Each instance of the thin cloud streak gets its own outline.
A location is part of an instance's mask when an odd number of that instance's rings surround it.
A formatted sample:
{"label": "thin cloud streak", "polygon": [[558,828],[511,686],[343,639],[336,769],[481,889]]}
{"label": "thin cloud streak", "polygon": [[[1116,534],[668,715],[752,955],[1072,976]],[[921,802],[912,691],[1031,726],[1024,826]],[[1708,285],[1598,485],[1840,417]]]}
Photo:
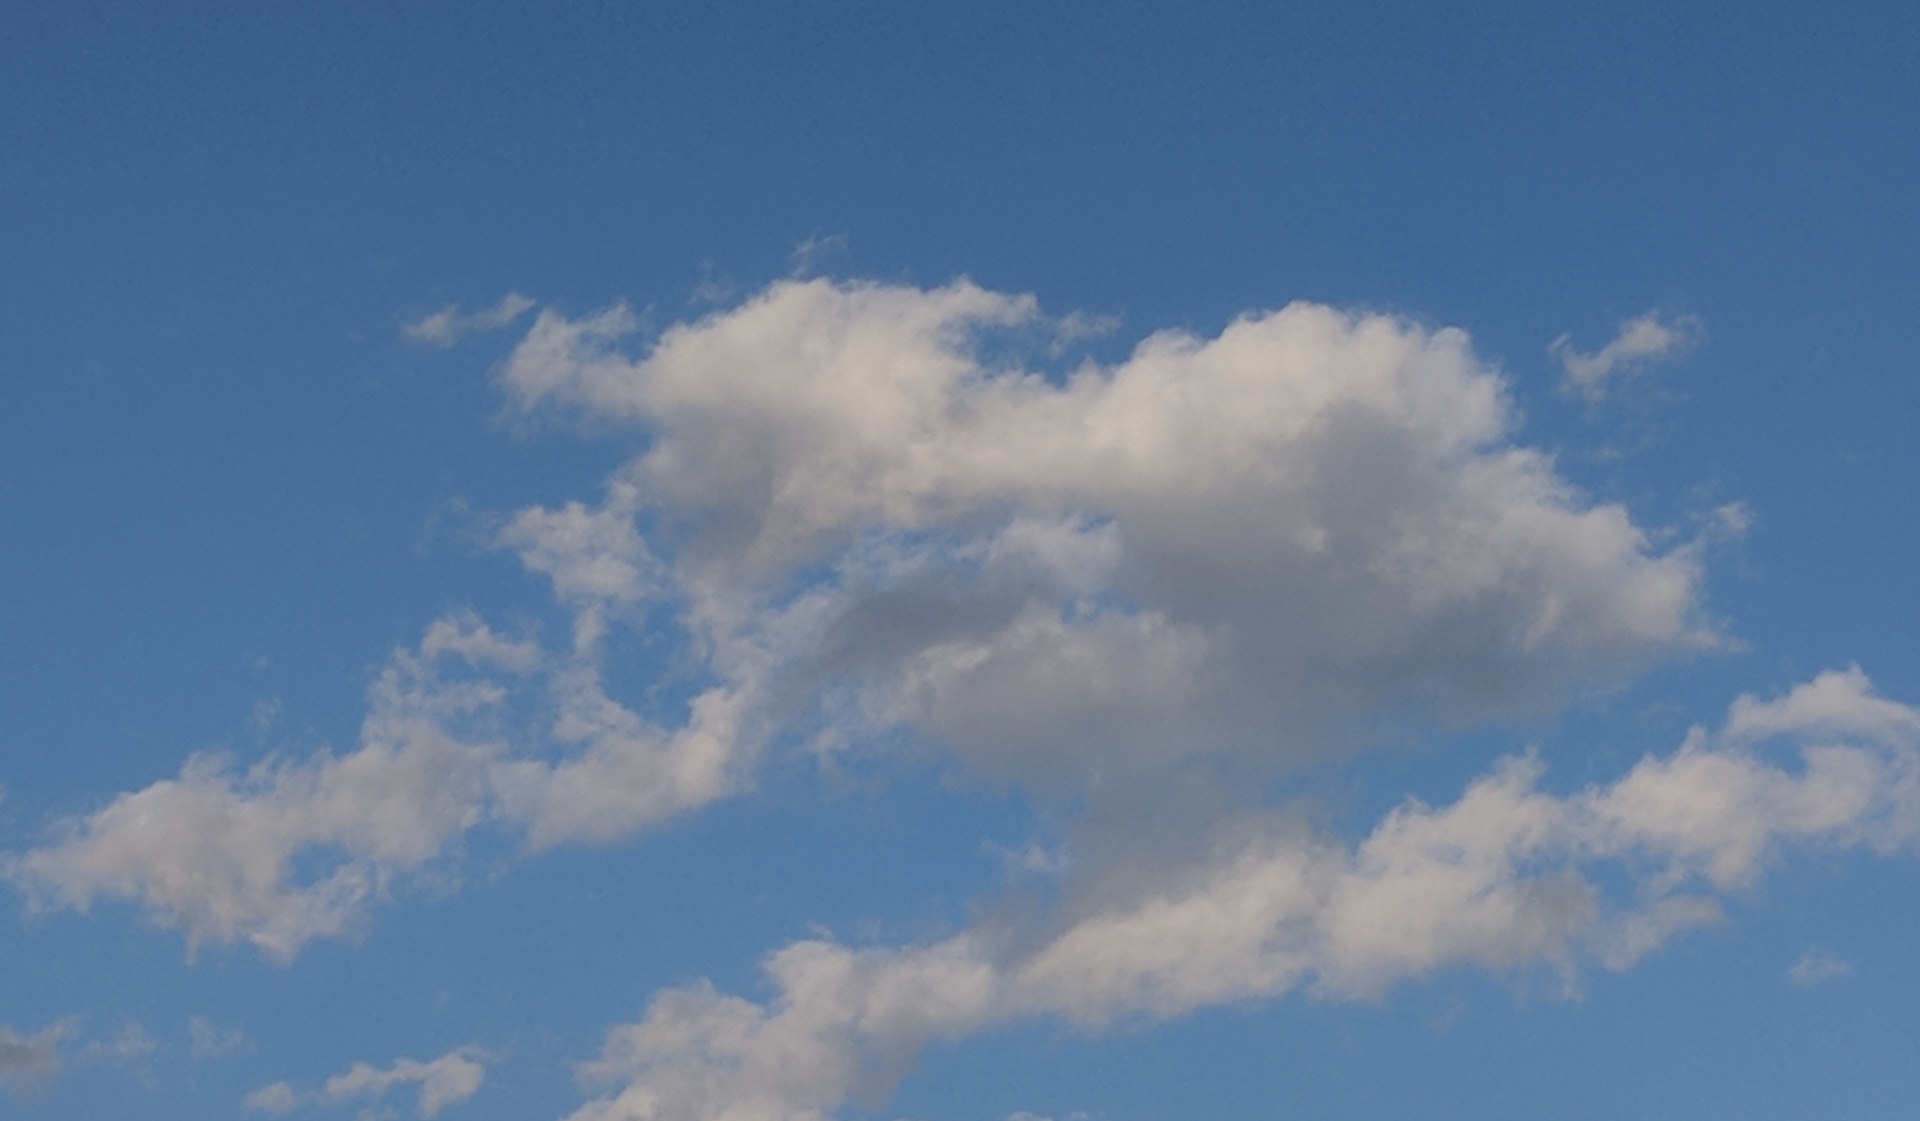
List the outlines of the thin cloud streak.
{"label": "thin cloud streak", "polygon": [[504,328],[536,305],[534,301],[517,293],[510,293],[492,308],[469,314],[462,314],[456,305],[451,305],[403,326],[402,333],[409,340],[440,347],[451,347],[468,335]]}
{"label": "thin cloud streak", "polygon": [[1848,976],[1852,973],[1851,964],[1816,950],[1809,950],[1788,970],[1788,979],[1795,987],[1812,988],[1827,982]]}

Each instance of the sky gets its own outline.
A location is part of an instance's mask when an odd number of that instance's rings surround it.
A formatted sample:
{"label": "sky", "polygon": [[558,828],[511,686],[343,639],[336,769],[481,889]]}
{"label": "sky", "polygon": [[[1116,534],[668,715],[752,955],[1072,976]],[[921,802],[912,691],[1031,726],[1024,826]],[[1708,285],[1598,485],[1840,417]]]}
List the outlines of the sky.
{"label": "sky", "polygon": [[1899,497],[1920,473],[1920,316],[1920,10],[1910,5],[1488,4],[133,4],[20,0],[0,20],[0,1116],[605,1121],[1170,1121],[1175,1118],[1904,1117],[1920,1092],[1920,708],[1920,541]]}

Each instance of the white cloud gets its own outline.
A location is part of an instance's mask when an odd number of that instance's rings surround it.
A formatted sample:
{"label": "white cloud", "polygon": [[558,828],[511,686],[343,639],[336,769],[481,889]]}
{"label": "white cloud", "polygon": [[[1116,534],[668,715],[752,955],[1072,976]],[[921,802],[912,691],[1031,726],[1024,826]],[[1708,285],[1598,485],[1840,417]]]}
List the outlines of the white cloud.
{"label": "white cloud", "polygon": [[1623,323],[1613,340],[1596,353],[1584,353],[1574,348],[1568,335],[1561,335],[1548,348],[1562,363],[1565,373],[1562,388],[1595,403],[1604,398],[1608,383],[1615,375],[1631,373],[1651,361],[1682,355],[1697,343],[1701,334],[1700,321],[1689,315],[1664,320],[1657,311],[1650,311]]}
{"label": "white cloud", "polygon": [[[985,926],[924,947],[856,949],[821,941],[798,942],[769,956],[765,969],[777,995],[764,1005],[723,994],[703,983],[660,993],[642,1021],[610,1030],[601,1056],[582,1072],[617,1089],[573,1114],[572,1121],[642,1117],[663,1121],[715,1117],[821,1119],[851,1095],[882,1093],[923,1045],[1017,1017],[1056,1016],[1095,1030],[1131,1016],[1170,1017],[1212,1004],[1275,996],[1305,986],[1325,997],[1373,997],[1396,982],[1467,963],[1495,970],[1545,966],[1572,976],[1584,958],[1622,969],[1681,930],[1719,917],[1719,898],[1751,883],[1783,844],[1908,849],[1920,834],[1920,712],[1876,696],[1858,670],[1825,674],[1775,700],[1740,699],[1719,732],[1696,731],[1673,755],[1650,756],[1613,784],[1558,796],[1540,789],[1544,768],[1536,757],[1512,758],[1475,782],[1449,807],[1405,803],[1352,845],[1274,816],[1259,831],[1227,831],[1209,856],[1176,876],[1152,879],[1134,896],[1076,907],[1072,878],[1055,925],[1035,932]],[[1631,891],[1610,898],[1582,870],[1605,861],[1633,882]],[[1831,959],[1808,957],[1793,973],[1831,977]],[[1793,748],[1785,757],[1760,740],[1762,735]]]}
{"label": "white cloud", "polygon": [[[53,843],[7,860],[4,873],[37,906],[67,906],[86,911],[97,897],[138,899],[159,922],[184,930],[190,946],[245,939],[269,955],[286,960],[312,938],[341,936],[371,899],[448,852],[450,845],[480,818],[496,743],[458,739],[447,726],[498,703],[499,688],[483,679],[447,679],[441,668],[446,651],[497,654],[501,644],[479,632],[460,639],[438,626],[427,633],[427,655],[399,650],[374,686],[359,749],[341,757],[324,751],[300,762],[269,760],[238,773],[215,756],[191,758],[177,777],[119,797],[83,819],[63,823]],[[295,856],[315,856],[319,871],[305,881],[295,879]]]}
{"label": "white cloud", "polygon": [[[965,767],[1084,808],[1050,859],[1059,906],[1025,925],[993,921],[930,945],[869,949],[805,940],[767,957],[773,998],[758,1004],[699,983],[659,993],[641,1021],[614,1028],[583,1075],[606,1088],[574,1121],[821,1121],[851,1095],[882,1092],[924,1046],[1015,1018],[1050,1017],[1090,1028],[1292,992],[1359,999],[1442,969],[1623,968],[1721,911],[1788,844],[1904,850],[1920,835],[1920,711],[1874,695],[1858,669],[1825,674],[1775,700],[1739,699],[1724,722],[1602,787],[1555,794],[1538,756],[1505,760],[1444,807],[1408,801],[1353,841],[1258,805],[1284,769],[1406,730],[1534,711],[1659,658],[1719,641],[1700,611],[1697,546],[1659,549],[1621,506],[1591,501],[1516,436],[1504,385],[1458,331],[1306,304],[1239,317],[1216,335],[1151,334],[1124,360],[1052,377],[983,355],[982,337],[1049,325],[1033,300],[960,283],[930,288],[783,280],[746,302],[642,340],[624,307],[578,321],[542,311],[501,372],[519,407],[568,409],[645,430],[645,451],[609,479],[603,500],[518,510],[496,535],[572,616],[564,649],[502,637],[470,612],[450,615],[389,661],[355,751],[235,770],[209,757],[74,822],[3,869],[42,906],[131,898],[196,944],[244,939],[283,959],[311,939],[347,934],[371,901],[456,853],[464,832],[485,822],[522,831],[530,847],[610,841],[745,789],[769,745],[857,750],[906,737],[945,748]],[[418,1087],[422,1116],[474,1094],[485,1070],[472,1050],[379,1068],[359,1063],[305,1098],[284,1082],[256,1089],[246,1107],[271,1112]],[[651,721],[611,691],[603,664],[609,630],[633,624],[679,645],[688,715],[675,726]],[[1556,341],[1572,390],[1597,399],[1615,375],[1689,344],[1698,325],[1647,315],[1591,356]],[[510,321],[531,306],[514,296],[489,313],[432,315],[407,331],[431,343]],[[1738,531],[1732,507],[1713,532]]]}
{"label": "white cloud", "polygon": [[450,305],[402,327],[403,335],[414,341],[444,347],[451,346],[468,334],[505,327],[534,306],[534,301],[517,293],[509,293],[496,306],[471,314],[461,315],[457,305]]}
{"label": "white cloud", "polygon": [[[1714,641],[1696,615],[1697,566],[1691,549],[1657,553],[1621,507],[1587,503],[1540,454],[1512,444],[1504,387],[1458,333],[1304,304],[1238,319],[1213,339],[1162,331],[1114,367],[1084,366],[1061,381],[980,360],[974,339],[1038,321],[1035,301],[959,283],[932,290],[811,280],[779,282],[739,307],[667,329],[635,360],[620,349],[637,324],[622,307],[579,321],[544,311],[502,371],[507,390],[527,408],[556,404],[648,429],[649,450],[623,470],[604,509],[530,512],[528,525],[590,525],[613,515],[643,519],[689,629],[714,660],[751,660],[781,697],[826,696],[837,715],[859,717],[840,739],[901,725],[949,745],[981,770],[1030,782],[1082,784],[1091,773],[1154,772],[1187,757],[1226,754],[1285,762],[1326,748],[1333,727],[1359,714],[1429,711],[1464,720],[1548,703],[1570,682],[1613,674],[1670,651]],[[594,571],[603,547],[562,551]]]}
{"label": "white cloud", "polygon": [[659,567],[635,527],[632,512],[636,500],[629,488],[620,488],[620,500],[599,511],[590,511],[578,502],[568,503],[557,512],[535,507],[519,512],[500,534],[500,544],[517,552],[528,569],[551,577],[556,595],[564,602],[627,605],[639,601],[660,583]]}
{"label": "white cloud", "polygon": [[[743,783],[738,752],[746,693],[721,687],[693,699],[689,723],[678,729],[658,729],[610,697],[601,688],[596,641],[553,659],[531,644],[502,638],[465,611],[429,625],[416,651],[396,651],[374,686],[358,749],[344,756],[322,751],[302,761],[268,760],[239,773],[215,756],[192,757],[178,776],[120,796],[90,815],[60,824],[50,844],[7,859],[0,868],[36,908],[63,906],[85,911],[100,898],[136,899],[162,925],[183,929],[190,947],[243,940],[284,962],[314,939],[350,936],[375,900],[454,856],[465,832],[490,821],[522,827],[536,849],[567,841],[607,841],[732,792]],[[515,747],[503,733],[511,700],[518,698],[527,716],[545,709],[552,720],[547,735]],[[541,757],[549,745],[567,752],[559,760]]]}
{"label": "white cloud", "polygon": [[656,729],[604,693],[596,670],[582,669],[559,682],[562,710],[554,735],[564,742],[585,745],[585,751],[557,764],[520,759],[497,767],[493,779],[504,816],[525,826],[536,850],[565,842],[610,842],[680,811],[699,807],[735,791],[743,785],[738,748],[746,738],[741,729],[744,698],[727,688],[707,691],[693,699],[688,725],[669,732]]}
{"label": "white cloud", "polygon": [[[650,449],[611,482],[605,503],[520,511],[499,536],[576,613],[572,651],[554,660],[465,614],[438,623],[384,675],[358,751],[233,772],[208,757],[69,826],[58,842],[9,861],[7,875],[45,901],[85,909],[97,896],[136,898],[195,943],[243,938],[283,958],[314,937],[340,936],[391,883],[446,855],[464,831],[491,817],[525,828],[533,845],[609,840],[741,789],[778,712],[816,695],[832,741],[905,725],[990,774],[1080,791],[1092,776],[1153,776],[1185,760],[1223,755],[1280,765],[1325,748],[1339,722],[1389,707],[1466,719],[1546,703],[1565,685],[1712,639],[1693,616],[1698,567],[1687,549],[1658,555],[1620,507],[1586,504],[1538,454],[1511,444],[1502,384],[1473,357],[1463,334],[1305,305],[1239,319],[1211,340],[1163,331],[1114,368],[1084,367],[1062,382],[979,364],[970,340],[982,331],[1034,322],[1036,303],[961,283],[930,290],[816,281],[779,283],[740,307],[668,329],[640,361],[613,349],[634,324],[622,308],[576,323],[544,311],[503,370],[508,389],[526,405],[558,400],[652,428]],[[608,615],[648,598],[666,604],[714,682],[694,698],[683,727],[657,728],[606,692],[598,664]],[[452,730],[507,696],[500,674],[545,684],[560,755]],[[293,881],[295,854],[333,853],[321,876]],[[503,322],[526,308],[513,298],[488,315]],[[442,681],[448,662],[469,664],[473,677]]]}
{"label": "white cloud", "polygon": [[[569,649],[550,653],[459,612],[431,626],[416,650],[395,652],[354,752],[233,769],[198,756],[177,777],[120,797],[3,868],[38,904],[87,908],[97,897],[135,899],[194,944],[244,939],[283,959],[314,938],[350,935],[372,901],[455,852],[465,831],[488,821],[524,831],[532,847],[608,842],[745,789],[770,742],[860,745],[898,728],[949,748],[971,769],[1043,790],[1116,799],[1225,760],[1258,776],[1433,716],[1461,722],[1551,705],[1562,691],[1716,639],[1698,616],[1695,550],[1657,551],[1621,506],[1588,502],[1537,452],[1514,444],[1504,386],[1457,332],[1304,304],[1239,318],[1213,338],[1161,331],[1110,368],[1087,364],[1060,380],[979,358],[981,334],[1045,325],[1034,300],[958,283],[937,289],[783,280],[740,306],[668,328],[635,360],[620,351],[636,324],[621,307],[579,322],[543,310],[501,371],[507,392],[523,406],[565,405],[649,430],[647,450],[610,479],[603,502],[527,508],[508,518],[496,541],[545,577],[574,621]],[[678,726],[659,726],[609,692],[601,665],[609,627],[643,624],[681,646],[693,695]],[[488,315],[503,320],[526,309],[513,298]]]}
{"label": "white cloud", "polygon": [[1809,950],[1788,970],[1788,977],[1791,983],[1799,987],[1808,988],[1849,975],[1852,971],[1851,964],[1816,950]]}
{"label": "white cloud", "polygon": [[368,1097],[381,1100],[395,1086],[418,1085],[416,1108],[421,1117],[431,1117],[447,1106],[467,1100],[477,1092],[484,1081],[486,1069],[477,1050],[467,1048],[448,1053],[428,1062],[402,1058],[384,1070],[357,1062],[348,1071],[327,1079],[323,1092],[326,1098],[335,1102]]}

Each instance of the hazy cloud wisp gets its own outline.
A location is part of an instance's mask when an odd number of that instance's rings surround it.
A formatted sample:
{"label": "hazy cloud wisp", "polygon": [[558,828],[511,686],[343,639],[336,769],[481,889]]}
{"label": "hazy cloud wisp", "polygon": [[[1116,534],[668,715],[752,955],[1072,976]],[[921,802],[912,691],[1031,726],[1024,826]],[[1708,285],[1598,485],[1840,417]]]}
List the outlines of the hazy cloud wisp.
{"label": "hazy cloud wisp", "polygon": [[473,1047],[455,1050],[427,1062],[402,1057],[383,1069],[358,1061],[346,1071],[328,1078],[320,1089],[303,1095],[288,1082],[278,1082],[256,1089],[245,1097],[243,1108],[280,1116],[307,1105],[337,1104],[366,1098],[379,1103],[396,1087],[417,1086],[415,1110],[422,1118],[431,1118],[450,1105],[468,1100],[480,1089],[486,1078],[485,1056]]}
{"label": "hazy cloud wisp", "polygon": [[1649,362],[1682,354],[1696,345],[1702,332],[1699,320],[1691,316],[1664,318],[1657,312],[1650,311],[1623,323],[1613,339],[1598,352],[1584,353],[1573,347],[1570,336],[1562,335],[1549,346],[1550,352],[1561,361],[1564,371],[1563,390],[1594,404],[1605,398],[1610,380],[1634,371]]}
{"label": "hazy cloud wisp", "polygon": [[450,347],[469,334],[503,328],[536,305],[534,301],[517,293],[510,293],[494,306],[471,314],[462,314],[456,305],[450,305],[403,326],[402,331],[405,337],[414,341],[442,347]]}

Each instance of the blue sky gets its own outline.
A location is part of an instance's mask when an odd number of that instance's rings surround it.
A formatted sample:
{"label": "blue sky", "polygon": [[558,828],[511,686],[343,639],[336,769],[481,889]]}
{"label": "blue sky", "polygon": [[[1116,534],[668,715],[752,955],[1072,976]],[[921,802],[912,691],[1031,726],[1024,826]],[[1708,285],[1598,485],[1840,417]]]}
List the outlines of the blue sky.
{"label": "blue sky", "polygon": [[1195,1117],[1893,1117],[1920,1092],[1920,981],[1907,934],[1920,919],[1920,699],[1914,533],[1900,497],[1915,474],[1920,17],[1910,6],[1508,5],[296,5],[16,3],[0,14],[0,896],[0,1113],[25,1117],[489,1117],[592,1121],[1143,1121]]}

